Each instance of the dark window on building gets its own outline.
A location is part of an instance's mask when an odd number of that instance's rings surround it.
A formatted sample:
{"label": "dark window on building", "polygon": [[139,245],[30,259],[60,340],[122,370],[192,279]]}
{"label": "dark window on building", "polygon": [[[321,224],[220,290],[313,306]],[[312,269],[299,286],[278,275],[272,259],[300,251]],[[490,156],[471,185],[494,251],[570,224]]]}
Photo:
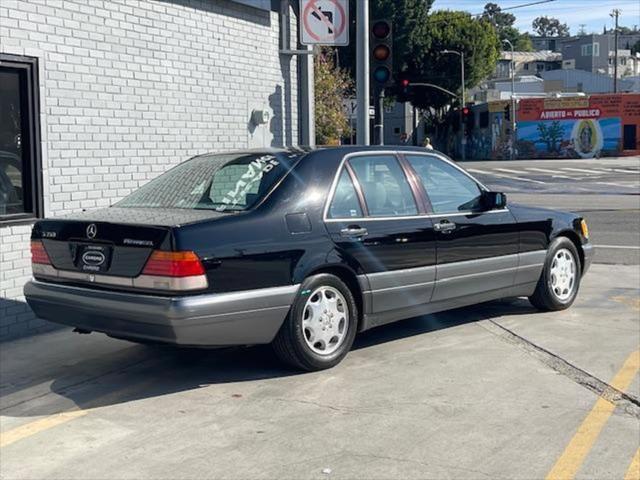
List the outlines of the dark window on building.
{"label": "dark window on building", "polygon": [[488,128],[489,126],[489,112],[487,111],[483,111],[485,112],[480,112],[479,117],[479,128]]}
{"label": "dark window on building", "polygon": [[38,64],[36,58],[0,54],[0,225],[28,220],[42,216],[42,182],[40,152],[39,105],[38,92]]}

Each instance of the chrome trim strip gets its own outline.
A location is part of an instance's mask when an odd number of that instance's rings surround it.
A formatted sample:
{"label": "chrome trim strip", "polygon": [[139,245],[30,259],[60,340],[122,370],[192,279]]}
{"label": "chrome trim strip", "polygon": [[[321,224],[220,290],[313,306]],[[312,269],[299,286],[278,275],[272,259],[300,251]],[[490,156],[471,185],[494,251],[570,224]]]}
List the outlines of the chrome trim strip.
{"label": "chrome trim strip", "polygon": [[432,285],[436,282],[435,281],[431,281],[429,282],[417,283],[413,284],[409,284],[398,286],[383,288],[377,289],[375,290],[371,290],[367,293],[375,293],[395,290],[400,289],[416,287],[423,286]]}
{"label": "chrome trim strip", "polygon": [[500,209],[477,212],[470,211],[447,214],[428,214],[408,216],[377,217],[349,217],[338,219],[325,219],[325,223],[350,222],[378,221],[383,220],[396,220],[419,219],[424,219],[435,218],[464,216],[484,214],[489,214],[509,212],[508,208]]}
{"label": "chrome trim strip", "polygon": [[438,283],[442,282],[455,281],[455,280],[472,278],[480,276],[493,275],[493,274],[511,272],[518,270],[519,267],[515,266],[516,267],[508,267],[500,269],[495,269],[482,272],[478,272],[462,274],[454,276],[439,278],[437,280]]}
{"label": "chrome trim strip", "polygon": [[206,275],[202,275],[186,277],[170,277],[146,275],[140,275],[137,277],[126,277],[61,270],[60,271],[51,266],[51,270],[46,269],[33,268],[33,273],[40,276],[68,280],[73,280],[89,284],[106,285],[145,289],[176,291],[186,291],[207,289],[208,285],[208,281]]}

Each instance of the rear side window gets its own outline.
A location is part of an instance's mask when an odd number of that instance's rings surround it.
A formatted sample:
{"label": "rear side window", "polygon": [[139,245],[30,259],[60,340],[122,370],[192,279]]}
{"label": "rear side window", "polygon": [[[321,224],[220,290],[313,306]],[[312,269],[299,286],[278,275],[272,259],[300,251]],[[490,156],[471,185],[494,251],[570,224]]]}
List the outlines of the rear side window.
{"label": "rear side window", "polygon": [[286,154],[277,155],[265,154],[235,154],[233,155],[214,155],[198,157],[181,164],[148,183],[116,204],[119,207],[164,208],[205,209],[223,211],[237,211],[249,209],[266,196],[274,185],[290,170],[295,158]]}
{"label": "rear side window", "polygon": [[396,158],[390,155],[379,155],[375,156],[361,156],[350,159],[349,162],[355,172],[362,189],[370,216],[400,216],[417,214],[417,207],[410,187],[405,175]]}
{"label": "rear side window", "polygon": [[335,192],[329,210],[329,218],[347,218],[362,217],[363,213],[359,201],[356,191],[350,176],[346,169],[343,169],[337,184]]}
{"label": "rear side window", "polygon": [[429,197],[434,213],[440,214],[473,211],[479,209],[481,205],[481,190],[477,183],[461,171],[448,163],[435,157],[422,155],[407,155],[407,160],[411,165],[418,175]]}

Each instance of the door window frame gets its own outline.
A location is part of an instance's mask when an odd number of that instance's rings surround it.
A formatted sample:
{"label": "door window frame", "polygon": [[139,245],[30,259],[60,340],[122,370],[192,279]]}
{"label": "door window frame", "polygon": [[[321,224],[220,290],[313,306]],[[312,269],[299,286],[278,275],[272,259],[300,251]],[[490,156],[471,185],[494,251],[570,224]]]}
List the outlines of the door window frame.
{"label": "door window frame", "polygon": [[[426,204],[426,198],[420,191],[418,187],[419,181],[412,169],[408,168],[406,161],[401,158],[397,151],[381,151],[368,151],[356,152],[348,154],[343,157],[334,177],[324,209],[323,218],[324,222],[346,222],[367,221],[396,220],[418,218],[424,218],[428,213],[428,207]],[[408,184],[414,200],[418,214],[413,215],[381,216],[372,216],[370,215],[362,187],[349,161],[351,159],[359,157],[373,157],[380,156],[393,157],[397,162]],[[363,216],[358,217],[330,218],[329,213],[330,206],[333,200],[339,179],[343,170],[347,171],[351,179],[355,189]]]}
{"label": "door window frame", "polygon": [[25,212],[0,216],[0,227],[25,223],[29,223],[38,218],[42,218],[44,212],[40,126],[40,111],[38,58],[0,53],[0,66],[18,70],[22,74],[20,79],[21,97],[21,141],[24,145],[22,161],[23,197]]}
{"label": "door window frame", "polygon": [[[436,214],[431,205],[428,194],[419,176],[407,160],[406,156],[423,156],[437,159],[448,164],[462,173],[478,185],[481,191],[486,192],[492,191],[481,182],[445,156],[437,152],[427,152],[407,150],[393,151],[375,150],[350,153],[343,157],[332,182],[328,197],[324,207],[323,216],[323,221],[327,223],[396,220],[423,218],[436,218],[501,213],[509,211],[508,207],[484,211],[468,211]],[[366,207],[366,201],[360,185],[351,167],[348,163],[349,159],[361,156],[394,156],[397,160],[406,177],[417,205],[418,215],[374,217],[369,216]],[[329,208],[333,200],[339,179],[343,169],[351,169],[350,176],[357,194],[364,217],[329,218]]]}
{"label": "door window frame", "polygon": [[509,211],[508,206],[500,209],[478,211],[471,210],[459,212],[443,213],[436,213],[433,209],[430,202],[429,195],[419,176],[415,171],[406,157],[409,156],[420,156],[430,158],[434,158],[449,165],[457,170],[467,177],[477,185],[481,192],[488,192],[491,190],[474,177],[452,161],[443,156],[436,153],[413,152],[411,151],[402,151],[397,153],[406,163],[406,167],[412,172],[417,181],[417,186],[423,196],[424,195],[429,206],[428,217],[433,218],[473,215],[499,213]]}

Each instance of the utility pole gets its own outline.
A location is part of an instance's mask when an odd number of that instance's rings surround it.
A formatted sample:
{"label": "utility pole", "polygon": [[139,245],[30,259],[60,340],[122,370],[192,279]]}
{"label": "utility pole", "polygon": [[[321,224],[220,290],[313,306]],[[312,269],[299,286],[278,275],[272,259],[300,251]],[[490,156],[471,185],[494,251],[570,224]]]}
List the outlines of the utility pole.
{"label": "utility pole", "polygon": [[369,145],[370,141],[369,130],[369,0],[357,0],[356,25],[357,29],[356,40],[356,72],[357,122],[356,126],[357,138],[357,143],[361,145]]}
{"label": "utility pole", "polygon": [[511,82],[511,150],[511,159],[513,160],[515,157],[515,151],[517,138],[516,133],[516,110],[515,87],[515,58],[514,47],[512,43],[507,39],[503,40],[503,42],[509,45],[511,49],[511,60],[510,64]]}
{"label": "utility pole", "polygon": [[619,9],[615,9],[611,12],[610,16],[615,19],[614,42],[614,93],[617,93],[618,89],[618,24],[619,16],[621,12]]}

